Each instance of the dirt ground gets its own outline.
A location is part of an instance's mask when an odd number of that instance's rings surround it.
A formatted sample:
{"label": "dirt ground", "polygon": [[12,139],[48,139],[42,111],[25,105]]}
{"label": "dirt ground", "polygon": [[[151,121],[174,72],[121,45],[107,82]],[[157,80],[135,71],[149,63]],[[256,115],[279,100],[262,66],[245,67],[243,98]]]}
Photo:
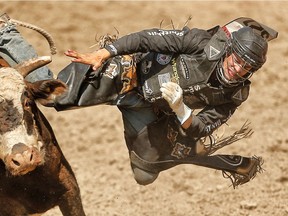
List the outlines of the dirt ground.
{"label": "dirt ground", "polygon": [[[287,77],[288,57],[288,27],[286,22],[288,18],[288,2],[264,1],[253,2],[249,1],[203,1],[157,1],[153,2],[139,1],[44,1],[38,2],[0,1],[1,13],[7,12],[12,18],[34,24],[47,30],[54,38],[58,51],[50,65],[55,75],[71,61],[62,53],[70,48],[83,52],[92,51],[91,46],[95,44],[95,37],[108,33],[116,34],[115,27],[120,32],[120,36],[147,28],[158,27],[163,19],[163,27],[169,26],[172,20],[176,28],[181,28],[191,14],[192,18],[188,26],[207,29],[217,25],[222,25],[235,18],[243,16],[250,17],[279,31],[279,37],[270,43],[267,63],[252,79],[252,86],[249,99],[240,107],[229,121],[228,134],[239,128],[246,120],[250,120],[254,135],[249,139],[243,140],[223,149],[220,153],[263,156],[264,162],[265,171],[250,182],[235,189],[232,188],[229,180],[223,178],[221,172],[192,165],[182,165],[161,173],[158,179],[152,184],[148,186],[137,185],[132,176],[127,152],[123,136],[123,128],[120,114],[117,107],[101,106],[57,113],[54,109],[41,107],[53,128],[63,151],[74,170],[80,186],[84,207],[88,216],[180,216],[188,215],[201,216],[261,216],[266,215],[283,216],[288,215],[288,158],[288,135],[287,131],[288,119],[285,113],[288,109]],[[31,44],[36,48],[40,55],[49,55],[49,49],[46,40],[34,31],[19,27],[19,29]],[[55,208],[45,213],[44,216],[52,216],[61,215],[59,209]]]}

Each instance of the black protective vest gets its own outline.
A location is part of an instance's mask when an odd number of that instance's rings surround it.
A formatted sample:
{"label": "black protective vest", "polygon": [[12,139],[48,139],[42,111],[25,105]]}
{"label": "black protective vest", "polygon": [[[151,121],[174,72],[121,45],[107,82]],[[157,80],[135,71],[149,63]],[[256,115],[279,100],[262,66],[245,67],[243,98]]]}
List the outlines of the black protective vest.
{"label": "black protective vest", "polygon": [[145,98],[150,101],[160,104],[166,104],[161,97],[160,87],[163,82],[173,81],[180,85],[184,92],[184,103],[193,109],[198,108],[202,108],[207,105],[211,105],[215,106],[228,103],[235,103],[237,106],[247,99],[249,92],[250,80],[239,86],[229,88],[225,87],[212,87],[209,83],[209,79],[223,55],[225,55],[225,49],[227,38],[225,33],[221,28],[217,28],[211,39],[203,49],[202,55],[184,54],[177,55],[173,54],[148,53],[143,55],[137,66],[137,71],[140,84]]}

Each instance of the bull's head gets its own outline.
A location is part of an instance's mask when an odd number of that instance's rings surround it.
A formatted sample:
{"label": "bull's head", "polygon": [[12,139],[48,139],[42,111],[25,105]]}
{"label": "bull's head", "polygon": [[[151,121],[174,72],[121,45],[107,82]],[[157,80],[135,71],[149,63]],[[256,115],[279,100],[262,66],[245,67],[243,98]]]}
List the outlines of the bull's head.
{"label": "bull's head", "polygon": [[36,105],[36,100],[43,104],[46,104],[52,101],[56,96],[61,94],[66,88],[65,84],[57,80],[48,80],[31,83],[27,82],[24,78],[32,71],[52,61],[50,57],[40,57],[17,65],[13,68],[9,67],[4,67],[0,68],[0,158],[4,163],[9,173],[13,175],[23,175],[33,170],[38,166],[44,163],[44,159],[43,140],[39,128],[38,109]]}

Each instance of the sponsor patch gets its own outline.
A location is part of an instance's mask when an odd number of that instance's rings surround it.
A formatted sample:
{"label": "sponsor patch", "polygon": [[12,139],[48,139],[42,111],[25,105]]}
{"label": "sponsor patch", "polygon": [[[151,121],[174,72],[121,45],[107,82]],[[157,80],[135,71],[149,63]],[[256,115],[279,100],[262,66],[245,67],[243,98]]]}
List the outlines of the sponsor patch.
{"label": "sponsor patch", "polygon": [[164,73],[166,74],[162,74],[158,75],[158,80],[160,87],[161,87],[163,83],[166,83],[171,81],[171,78],[169,73]]}
{"label": "sponsor patch", "polygon": [[144,86],[144,91],[147,95],[151,95],[153,92],[153,91],[149,86],[147,82],[148,81],[145,81],[144,85],[143,88]]}
{"label": "sponsor patch", "polygon": [[111,63],[107,68],[103,74],[103,76],[110,77],[108,78],[112,79],[117,76],[118,72],[117,68],[117,64]]}
{"label": "sponsor patch", "polygon": [[184,35],[184,31],[170,30],[159,30],[157,31],[153,31],[147,32],[148,35],[153,36],[162,36],[167,35],[174,34],[178,36],[182,36]]}
{"label": "sponsor patch", "polygon": [[190,75],[188,67],[183,58],[180,57],[180,59],[181,65],[180,63],[182,70],[183,74],[185,78],[186,79],[190,79]]}
{"label": "sponsor patch", "polygon": [[128,55],[124,55],[121,59],[121,63],[123,70],[122,75],[121,73],[121,78],[123,85],[122,90],[121,88],[120,94],[126,93],[127,92],[137,87],[137,78],[136,69],[136,65],[134,61],[132,56]]}
{"label": "sponsor patch", "polygon": [[157,54],[156,60],[159,64],[164,65],[166,65],[171,61],[172,57],[171,55],[159,54]]}

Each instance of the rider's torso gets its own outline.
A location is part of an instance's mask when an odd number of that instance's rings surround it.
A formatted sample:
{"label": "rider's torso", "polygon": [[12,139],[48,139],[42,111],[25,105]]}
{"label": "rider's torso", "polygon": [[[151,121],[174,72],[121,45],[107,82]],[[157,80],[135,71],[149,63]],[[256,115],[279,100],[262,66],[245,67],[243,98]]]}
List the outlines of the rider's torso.
{"label": "rider's torso", "polygon": [[215,106],[232,102],[240,105],[248,96],[250,82],[240,86],[229,88],[222,87],[221,85],[217,86],[213,86],[209,83],[209,79],[219,61],[209,61],[204,55],[200,56],[195,56],[182,54],[175,56],[167,54],[150,53],[143,55],[141,60],[137,65],[137,72],[139,84],[142,88],[141,89],[145,98],[153,102],[160,104],[165,104],[161,98],[161,93],[159,90],[162,83],[170,81],[178,83],[184,91],[184,103],[193,109],[202,108],[208,105]]}

